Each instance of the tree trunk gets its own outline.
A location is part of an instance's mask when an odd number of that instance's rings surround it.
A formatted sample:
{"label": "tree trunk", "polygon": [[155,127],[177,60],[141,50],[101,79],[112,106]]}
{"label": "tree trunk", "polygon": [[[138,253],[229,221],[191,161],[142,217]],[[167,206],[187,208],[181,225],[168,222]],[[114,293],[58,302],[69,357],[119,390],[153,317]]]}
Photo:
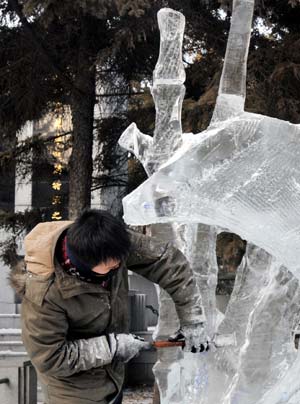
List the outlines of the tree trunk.
{"label": "tree trunk", "polygon": [[78,59],[77,70],[74,81],[75,85],[71,98],[71,104],[73,131],[73,145],[69,165],[69,218],[74,219],[80,214],[83,209],[90,206],[91,198],[91,191],[93,164],[92,150],[93,146],[93,126],[95,98],[95,76],[94,55],[89,46],[89,25],[88,18],[82,16],[81,23],[81,41],[78,52]]}

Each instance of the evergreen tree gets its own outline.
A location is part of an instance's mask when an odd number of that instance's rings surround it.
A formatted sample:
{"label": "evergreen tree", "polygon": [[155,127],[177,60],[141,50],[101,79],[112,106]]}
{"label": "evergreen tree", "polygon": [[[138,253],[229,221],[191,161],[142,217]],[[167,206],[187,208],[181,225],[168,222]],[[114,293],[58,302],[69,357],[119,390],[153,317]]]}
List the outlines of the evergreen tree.
{"label": "evergreen tree", "polygon": [[[69,165],[69,212],[71,219],[90,203],[90,194],[92,187],[110,186],[111,177],[105,175],[92,179],[93,162],[92,157],[93,134],[95,130],[100,143],[105,144],[95,161],[102,171],[108,170],[115,164],[111,152],[115,147],[119,136],[128,123],[136,121],[140,129],[147,133],[152,133],[155,119],[154,107],[149,89],[145,84],[151,80],[159,49],[159,35],[155,13],[164,5],[183,12],[186,17],[186,31],[183,56],[186,63],[186,96],[183,108],[183,126],[185,131],[198,132],[205,129],[209,123],[215,102],[230,23],[232,1],[226,0],[168,0],[64,0],[6,0],[0,3],[0,121],[2,144],[6,138],[10,151],[0,152],[0,163],[6,165],[9,161],[18,159],[25,162],[32,147],[42,151],[39,137],[16,148],[14,139],[16,131],[27,121],[38,119],[55,108],[58,102],[71,107],[73,123],[72,153]],[[300,33],[299,29],[300,11],[300,0],[257,0],[249,58],[246,109],[298,123],[300,119]],[[114,110],[119,111],[114,119],[94,118],[94,104],[102,99],[115,103]],[[132,158],[129,162],[130,178],[129,191],[144,179],[143,169]],[[96,86],[96,82],[101,84],[101,93]],[[128,107],[124,110],[120,105],[125,103]],[[112,180],[118,184],[117,176]]]}

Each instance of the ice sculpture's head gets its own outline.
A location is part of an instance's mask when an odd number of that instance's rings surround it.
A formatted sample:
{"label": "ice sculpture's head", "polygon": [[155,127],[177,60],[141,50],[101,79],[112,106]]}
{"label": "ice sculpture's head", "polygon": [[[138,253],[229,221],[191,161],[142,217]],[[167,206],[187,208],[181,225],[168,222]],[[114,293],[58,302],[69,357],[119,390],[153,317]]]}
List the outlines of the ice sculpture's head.
{"label": "ice sculpture's head", "polygon": [[130,237],[123,222],[106,211],[102,210],[85,210],[77,219],[68,230],[67,235],[67,253],[72,263],[84,276],[94,279],[105,280],[116,272],[128,255],[130,248]]}

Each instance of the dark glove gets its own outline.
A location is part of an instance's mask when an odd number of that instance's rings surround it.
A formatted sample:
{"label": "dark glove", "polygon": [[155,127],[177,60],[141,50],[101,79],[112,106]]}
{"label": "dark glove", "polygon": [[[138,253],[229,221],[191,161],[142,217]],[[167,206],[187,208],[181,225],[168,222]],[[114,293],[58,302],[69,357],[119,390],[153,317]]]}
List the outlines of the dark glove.
{"label": "dark glove", "polygon": [[207,351],[209,350],[209,338],[206,333],[204,323],[197,323],[191,324],[182,325],[180,329],[174,334],[169,337],[169,341],[175,342],[176,341],[184,341],[184,351],[187,352],[194,352],[192,353]]}
{"label": "dark glove", "polygon": [[144,339],[137,336],[133,334],[109,334],[109,341],[111,348],[114,352],[114,357],[120,361],[126,363],[131,359],[139,354],[140,350],[150,349],[152,345],[150,342],[144,341]]}

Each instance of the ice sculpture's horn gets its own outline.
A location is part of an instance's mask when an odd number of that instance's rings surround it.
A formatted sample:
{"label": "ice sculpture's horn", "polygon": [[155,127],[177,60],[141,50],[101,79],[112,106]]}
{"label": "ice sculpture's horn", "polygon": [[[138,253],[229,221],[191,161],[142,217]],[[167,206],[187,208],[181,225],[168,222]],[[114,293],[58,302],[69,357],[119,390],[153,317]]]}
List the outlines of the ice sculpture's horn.
{"label": "ice sculpture's horn", "polygon": [[181,113],[185,89],[184,83],[185,79],[185,72],[182,60],[182,47],[185,24],[185,17],[180,12],[167,8],[163,8],[158,13],[158,21],[160,32],[160,48],[159,57],[153,75],[153,81],[152,94],[154,99],[156,111],[156,120],[153,141],[153,159],[156,163],[152,170],[156,171],[160,165],[167,161],[181,144],[182,140]]}
{"label": "ice sculpture's horn", "polygon": [[235,0],[233,6],[233,11],[231,24],[225,58],[222,75],[219,88],[219,94],[232,94],[244,97],[246,96],[246,85],[247,63],[248,53],[251,34],[251,30],[254,6],[254,0]]}
{"label": "ice sculpture's horn", "polygon": [[218,96],[213,118],[213,122],[227,119],[244,111],[244,106],[246,94],[246,85],[247,63],[248,54],[251,34],[251,30],[255,0],[234,0],[233,5],[233,11],[229,35],[221,79],[220,83]]}
{"label": "ice sculpture's horn", "polygon": [[135,154],[143,165],[148,175],[152,175],[157,169],[171,157],[176,149],[181,145],[182,139],[181,114],[183,100],[185,92],[185,72],[182,60],[182,47],[185,24],[185,17],[180,12],[167,8],[163,8],[158,13],[158,20],[161,38],[160,43],[160,51],[158,60],[153,75],[153,86],[151,91],[154,99],[156,111],[156,118],[155,129],[153,139],[149,136],[142,134],[138,129],[135,124],[131,124],[122,135],[119,141],[120,146]]}
{"label": "ice sculpture's horn", "polygon": [[133,153],[141,161],[149,177],[158,169],[158,167],[169,159],[177,148],[181,145],[182,140],[181,117],[181,108],[185,92],[185,88],[183,84],[185,80],[185,73],[182,61],[182,45],[185,23],[185,17],[177,11],[167,8],[162,8],[158,13],[158,21],[160,32],[160,48],[159,57],[153,75],[153,86],[151,91],[154,99],[156,114],[156,118],[155,129],[153,139],[149,136],[142,134],[138,129],[135,124],[131,124],[122,135],[119,141],[120,146]]}

